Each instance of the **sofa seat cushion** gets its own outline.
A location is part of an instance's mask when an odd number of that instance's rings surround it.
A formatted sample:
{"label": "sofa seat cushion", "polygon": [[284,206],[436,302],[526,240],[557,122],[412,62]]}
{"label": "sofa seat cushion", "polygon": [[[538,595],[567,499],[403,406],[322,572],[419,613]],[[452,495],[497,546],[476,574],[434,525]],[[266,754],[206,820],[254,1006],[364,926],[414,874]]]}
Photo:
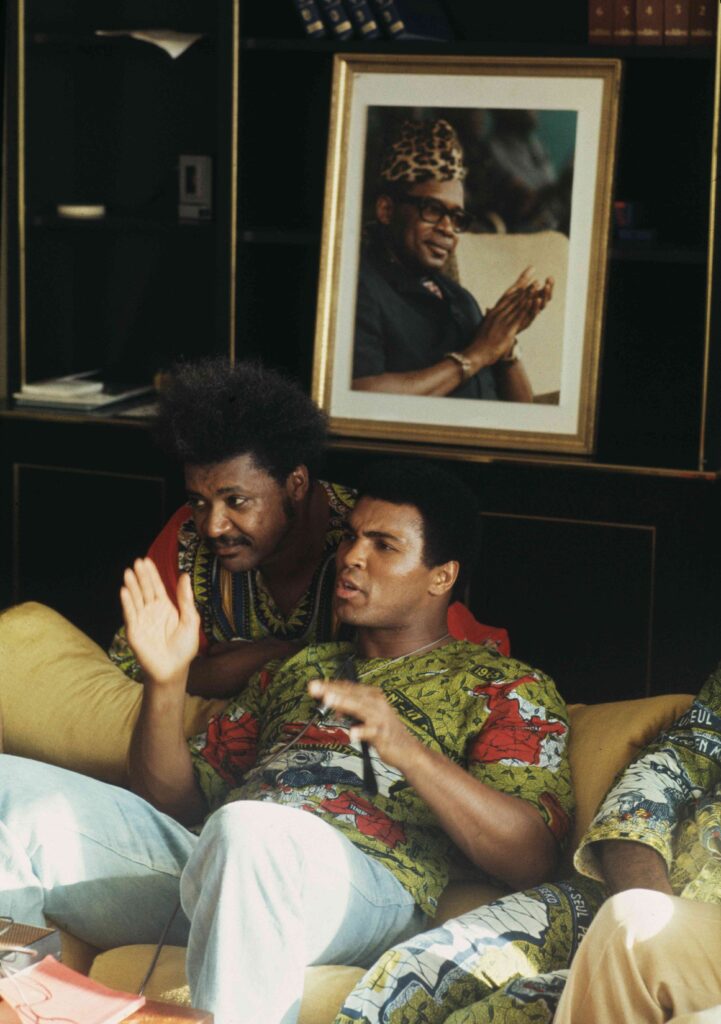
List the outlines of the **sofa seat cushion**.
{"label": "sofa seat cushion", "polygon": [[[321,965],[307,968],[299,1024],[330,1024],[347,995],[364,972],[362,968],[340,965]],[[137,991],[153,956],[155,946],[138,944],[114,949],[98,954],[89,973],[92,978],[108,986],[126,991]],[[185,971],[185,948],[166,945],[161,952],[157,965],[146,987],[145,995],[149,998],[180,1005],[189,1005],[190,1000]],[[465,881],[450,883],[440,899],[436,923],[440,924],[453,917],[499,897],[504,891],[486,884]]]}
{"label": "sofa seat cushion", "polygon": [[[298,1024],[330,1024],[347,995],[364,972],[362,968],[339,965],[326,965],[306,968],[304,994]],[[90,973],[93,979],[103,984],[126,991],[137,991],[154,952],[154,947],[149,945],[134,945],[120,948],[101,954],[97,957]],[[148,998],[179,1005],[190,1006],[190,997],[184,970],[185,949],[180,947],[165,947],[162,951],[157,965],[144,993]]]}
{"label": "sofa seat cushion", "polygon": [[[40,603],[28,602],[0,613],[0,702],[4,731],[4,748],[7,753],[33,758],[116,784],[126,784],[126,759],[131,732],[140,708],[142,685],[129,679],[109,659],[102,649],[58,613]],[[186,700],[185,731],[188,736],[204,731],[209,717],[226,703],[189,696]]]}

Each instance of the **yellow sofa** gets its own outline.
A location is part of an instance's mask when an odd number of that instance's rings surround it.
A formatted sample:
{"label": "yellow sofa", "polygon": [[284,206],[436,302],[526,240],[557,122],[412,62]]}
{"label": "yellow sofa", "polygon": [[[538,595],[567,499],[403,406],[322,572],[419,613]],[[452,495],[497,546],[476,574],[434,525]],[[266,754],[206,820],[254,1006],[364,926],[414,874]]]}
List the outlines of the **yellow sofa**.
{"label": "yellow sofa", "polygon": [[[139,709],[142,688],[117,670],[98,646],[51,609],[29,602],[0,613],[0,705],[4,726],[5,752],[35,758],[121,785],[126,781],[126,755],[131,730]],[[572,706],[570,754],[577,802],[577,818],[567,860],[617,771],[662,728],[672,722],[693,699],[682,694],[627,701]],[[106,984],[130,991],[137,990],[154,950],[144,944],[100,952],[68,934],[62,934],[64,961]],[[330,1024],[349,989],[363,972],[358,968],[342,965],[308,967],[299,1024]],[[190,1001],[184,973],[184,950],[175,946],[164,949],[146,990],[148,997],[182,1004]],[[448,887],[440,902],[439,922],[495,898],[502,891],[477,881],[456,879]],[[188,697],[185,722],[187,736],[202,730],[209,716],[222,707],[223,702]]]}

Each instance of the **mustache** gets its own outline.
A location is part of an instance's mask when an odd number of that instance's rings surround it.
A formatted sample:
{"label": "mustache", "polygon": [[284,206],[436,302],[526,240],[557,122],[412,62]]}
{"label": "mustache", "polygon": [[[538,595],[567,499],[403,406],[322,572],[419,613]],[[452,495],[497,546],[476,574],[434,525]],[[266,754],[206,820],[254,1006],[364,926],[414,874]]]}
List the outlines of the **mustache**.
{"label": "mustache", "polygon": [[218,538],[209,538],[206,542],[208,546],[213,552],[220,548],[226,549],[229,548],[235,548],[243,546],[252,547],[252,542],[250,538],[243,534],[235,536],[222,536]]}

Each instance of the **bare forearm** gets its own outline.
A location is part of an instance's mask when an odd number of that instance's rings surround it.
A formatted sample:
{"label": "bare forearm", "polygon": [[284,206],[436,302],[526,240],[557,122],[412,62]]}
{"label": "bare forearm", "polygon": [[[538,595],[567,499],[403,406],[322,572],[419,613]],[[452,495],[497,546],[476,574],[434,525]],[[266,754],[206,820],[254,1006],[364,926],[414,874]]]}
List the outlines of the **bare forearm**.
{"label": "bare forearm", "polygon": [[653,848],[644,844],[626,840],[609,840],[596,844],[596,851],[603,876],[611,892],[615,893],[634,888],[646,888],[673,895],[665,861]]}
{"label": "bare forearm", "polygon": [[129,757],[129,773],[131,788],[160,810],[187,824],[199,823],[207,812],[207,807],[196,782],[189,750],[184,736],[183,717],[185,682],[184,677],[176,687],[158,687],[151,683],[146,683],[140,713],[132,736]]}
{"label": "bare forearm", "polygon": [[534,396],[530,380],[521,360],[519,359],[514,362],[506,362],[500,361],[495,364],[493,368],[497,391],[500,398],[504,401],[522,403],[532,403]]}
{"label": "bare forearm", "polygon": [[270,660],[289,657],[299,649],[299,644],[268,638],[260,641],[230,643],[219,648],[211,648],[208,654],[197,656],[191,664],[188,679],[188,693],[208,697],[228,697],[241,691],[252,675]]}
{"label": "bare forearm", "polygon": [[419,750],[410,751],[401,769],[409,782],[435,814],[445,831],[470,860],[485,872],[517,889],[526,888],[550,877],[555,865],[557,850],[555,840],[537,810],[523,800],[495,789],[483,783],[441,754],[418,744]]}
{"label": "bare forearm", "polygon": [[455,360],[444,359],[422,370],[403,372],[391,372],[370,376],[355,378],[352,385],[354,390],[425,396],[446,396],[457,388],[462,381],[461,368]]}
{"label": "bare forearm", "polygon": [[[459,363],[455,359],[445,358],[429,367],[415,371],[387,373],[353,379],[353,389],[378,392],[424,396],[445,396],[457,389],[466,378]],[[510,363],[504,363],[486,346],[475,342],[461,352],[470,364],[469,377],[488,367],[492,368],[499,396],[504,401],[533,402],[533,391],[527,374],[520,360]]]}

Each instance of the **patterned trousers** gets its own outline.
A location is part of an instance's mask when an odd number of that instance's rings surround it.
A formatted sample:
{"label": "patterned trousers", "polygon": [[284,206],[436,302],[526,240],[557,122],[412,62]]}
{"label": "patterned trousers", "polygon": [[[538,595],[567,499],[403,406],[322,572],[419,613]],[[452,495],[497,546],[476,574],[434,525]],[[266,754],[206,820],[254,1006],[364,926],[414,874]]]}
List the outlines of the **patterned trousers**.
{"label": "patterned trousers", "polygon": [[359,982],[336,1017],[336,1024],[535,1024],[547,1024],[552,1020],[572,957],[606,894],[601,885],[578,876],[565,882],[545,884],[520,893],[511,894],[398,945],[384,954]]}

